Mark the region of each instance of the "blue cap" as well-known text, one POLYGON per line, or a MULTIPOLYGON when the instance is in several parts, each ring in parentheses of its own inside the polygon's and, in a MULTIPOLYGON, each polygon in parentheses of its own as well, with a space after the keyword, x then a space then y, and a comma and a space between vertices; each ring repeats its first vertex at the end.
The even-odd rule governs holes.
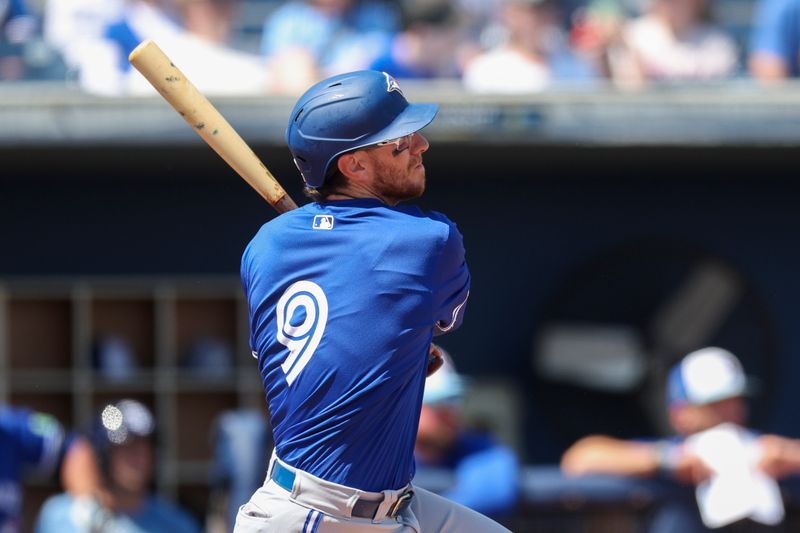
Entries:
POLYGON ((689 353, 671 369, 667 384, 667 402, 670 407, 683 404, 700 405, 706 404, 745 394, 747 386, 747 380, 739 360, 730 352, 721 348, 709 347, 689 353))
POLYGON ((307 186, 314 188, 322 186, 336 158, 347 152, 411 134, 427 126, 434 119, 439 107, 434 104, 411 104, 407 101, 395 79, 387 73, 378 71, 356 71, 331 77, 316 84, 303 94, 293 108, 286 133, 287 144, 307 186))

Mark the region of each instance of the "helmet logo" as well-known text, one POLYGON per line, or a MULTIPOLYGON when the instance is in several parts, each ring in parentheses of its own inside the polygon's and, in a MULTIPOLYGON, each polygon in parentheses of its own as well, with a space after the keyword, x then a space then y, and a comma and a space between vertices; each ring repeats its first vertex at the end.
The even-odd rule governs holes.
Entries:
POLYGON ((387 87, 387 92, 397 91, 399 93, 404 96, 397 82, 394 77, 385 72, 382 72, 386 79, 387 87))

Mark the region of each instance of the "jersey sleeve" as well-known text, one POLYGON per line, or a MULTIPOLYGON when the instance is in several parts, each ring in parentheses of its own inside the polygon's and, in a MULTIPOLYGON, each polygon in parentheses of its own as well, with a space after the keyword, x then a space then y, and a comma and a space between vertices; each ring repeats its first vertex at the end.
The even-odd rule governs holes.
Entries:
POLYGON ((461 325, 467 300, 469 295, 470 281, 470 274, 467 266, 462 236, 454 223, 441 214, 432 212, 431 217, 446 224, 447 233, 441 246, 435 272, 433 278, 433 297, 435 326, 433 335, 439 335, 456 329, 461 325))
POLYGON ((0 416, 5 429, 12 437, 17 445, 22 462, 31 467, 46 474, 52 473, 57 465, 66 445, 64 431, 60 423, 50 415, 23 410, 11 410, 0 416))

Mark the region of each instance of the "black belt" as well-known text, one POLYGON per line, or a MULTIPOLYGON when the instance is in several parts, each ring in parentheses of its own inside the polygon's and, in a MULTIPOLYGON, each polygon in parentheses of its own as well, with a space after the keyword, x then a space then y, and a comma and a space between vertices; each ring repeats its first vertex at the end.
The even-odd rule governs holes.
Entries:
MULTIPOLYGON (((282 488, 292 493, 296 475, 295 471, 284 466, 279 461, 274 461, 271 475, 271 479, 282 488)), ((362 499, 358 499, 352 509, 351 515, 355 517, 373 519, 375 519, 378 509, 384 500, 374 501, 362 499)), ((396 501, 392 504, 386 514, 387 517, 393 518, 409 506, 414 491, 410 489, 400 495, 396 501)))

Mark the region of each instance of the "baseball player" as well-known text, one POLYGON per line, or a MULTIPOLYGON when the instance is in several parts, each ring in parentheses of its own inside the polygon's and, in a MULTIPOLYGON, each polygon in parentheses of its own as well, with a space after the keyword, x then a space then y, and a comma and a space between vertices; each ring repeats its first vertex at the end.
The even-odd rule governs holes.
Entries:
POLYGON ((99 492, 100 480, 99 470, 90 446, 85 439, 65 433, 64 429, 52 416, 21 408, 0 406, 0 532, 9 533, 22 530, 21 518, 23 497, 21 480, 24 468, 32 468, 44 474, 59 472, 62 483, 67 490, 76 495, 93 496, 99 492))
POLYGON ((776 525, 783 517, 775 513, 776 506, 763 491, 764 481, 754 474, 760 472, 776 480, 800 474, 800 440, 773 434, 763 434, 747 427, 748 418, 747 397, 749 385, 741 363, 735 355, 722 348, 711 346, 691 352, 674 365, 669 373, 666 386, 666 399, 669 421, 676 435, 666 439, 639 439, 627 440, 605 435, 591 435, 581 438, 566 451, 562 458, 561 467, 568 475, 605 474, 633 477, 649 477, 660 476, 691 486, 703 485, 712 478, 724 479, 723 485, 731 482, 753 484, 754 488, 749 492, 736 488, 737 498, 730 498, 710 491, 703 498, 698 491, 697 504, 679 497, 660 500, 648 517, 647 531, 653 533, 669 532, 696 533, 716 531, 727 523, 750 517, 761 524, 748 521, 740 522, 741 531, 766 531, 765 524, 776 525), (712 442, 712 454, 706 453, 704 443, 712 442), (698 503, 706 509, 699 513, 698 503))
POLYGON ((188 513, 157 495, 150 487, 155 466, 155 418, 145 405, 133 399, 123 399, 105 406, 95 419, 91 434, 92 444, 100 461, 103 478, 108 490, 102 505, 96 500, 85 498, 77 498, 70 494, 59 494, 51 497, 42 506, 34 529, 35 533, 77 533, 98 531, 120 533, 143 533, 159 531, 168 531, 172 533, 198 533, 200 528, 188 513))
POLYGON ((265 483, 238 512, 236 532, 461 532, 488 533, 507 530, 480 514, 412 485, 414 470, 413 452, 426 375, 441 363, 431 343, 433 336, 455 330, 462 322, 470 281, 461 236, 455 225, 443 215, 399 203, 419 197, 426 189, 423 156, 430 144, 418 131, 430 123, 437 112, 437 105, 409 104, 395 80, 385 72, 359 71, 331 77, 311 87, 293 108, 285 137, 313 203, 284 214, 264 225, 245 249, 240 272, 250 308, 250 343, 259 367, 271 416, 275 445, 265 483))
POLYGON ((418 468, 417 485, 425 487, 429 485, 434 492, 488 516, 497 518, 510 516, 515 509, 519 495, 520 465, 515 453, 493 436, 490 432, 471 427, 464 418, 464 400, 467 390, 467 380, 457 372, 452 359, 443 348, 444 363, 440 370, 426 381, 422 408, 415 446, 415 456, 418 468))

